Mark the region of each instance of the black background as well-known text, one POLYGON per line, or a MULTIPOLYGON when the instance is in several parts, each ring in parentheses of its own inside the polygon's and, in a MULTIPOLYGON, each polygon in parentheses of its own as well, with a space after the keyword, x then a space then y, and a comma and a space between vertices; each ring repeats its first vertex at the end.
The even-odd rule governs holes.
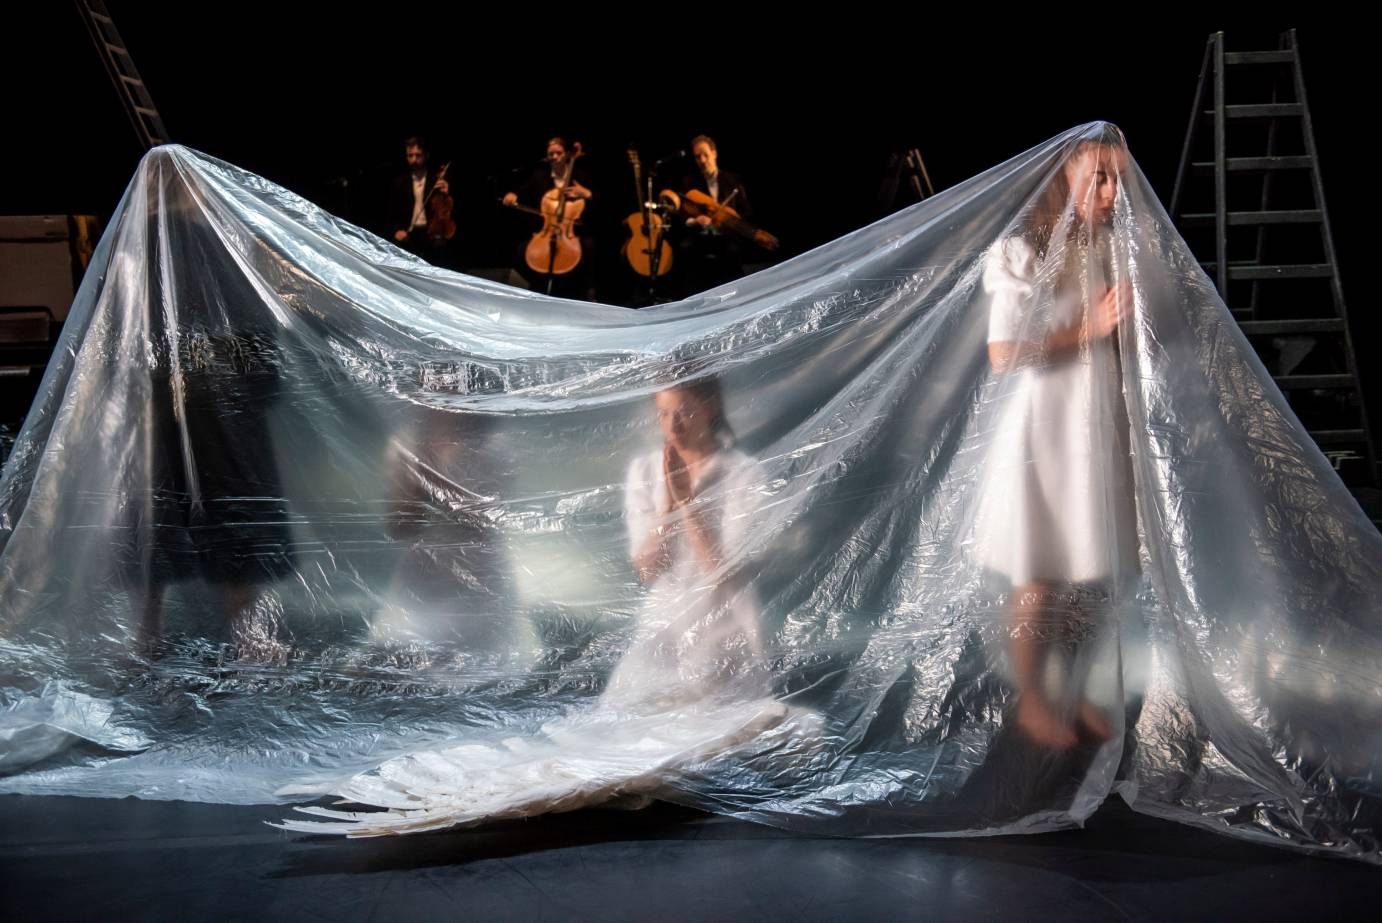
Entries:
MULTIPOLYGON (((584 143, 603 221, 612 225, 633 209, 635 198, 624 149, 636 143, 645 164, 686 145, 700 131, 718 138, 721 165, 745 176, 761 225, 781 237, 785 257, 825 242, 878 216, 877 192, 889 150, 920 147, 938 189, 951 186, 1078 123, 1104 118, 1123 127, 1138 162, 1163 200, 1169 200, 1207 36, 1223 29, 1232 50, 1272 49, 1281 29, 1297 28, 1344 288, 1375 421, 1381 375, 1370 355, 1379 327, 1370 297, 1370 221, 1373 211, 1371 36, 1348 21, 1302 10, 1285 16, 1170 12, 1167 7, 1053 6, 1015 18, 993 6, 953 9, 943 24, 928 9, 743 5, 607 8, 411 4, 159 3, 107 2, 174 139, 271 179, 368 226, 382 185, 402 168, 401 138, 423 132, 441 160, 451 160, 468 264, 502 264, 521 228, 493 199, 516 182, 510 171, 537 163, 549 135, 561 134, 584 143)), ((110 214, 142 153, 75 9, 56 0, 7 15, 8 142, 0 146, 0 213, 110 214)))

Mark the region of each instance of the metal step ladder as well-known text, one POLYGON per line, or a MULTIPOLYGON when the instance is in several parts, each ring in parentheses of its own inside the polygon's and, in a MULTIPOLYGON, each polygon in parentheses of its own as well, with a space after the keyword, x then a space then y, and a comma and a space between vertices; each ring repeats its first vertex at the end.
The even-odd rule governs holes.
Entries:
POLYGON ((1299 418, 1347 483, 1356 487, 1377 487, 1377 458, 1359 380, 1321 179, 1295 30, 1282 33, 1277 51, 1227 52, 1223 32, 1209 36, 1170 205, 1173 218, 1282 390, 1299 418), (1230 102, 1230 90, 1237 99, 1258 97, 1250 102, 1230 102))
POLYGON ((80 15, 86 25, 104 65, 119 95, 143 147, 147 149, 169 142, 170 137, 126 46, 102 0, 74 0, 80 15))

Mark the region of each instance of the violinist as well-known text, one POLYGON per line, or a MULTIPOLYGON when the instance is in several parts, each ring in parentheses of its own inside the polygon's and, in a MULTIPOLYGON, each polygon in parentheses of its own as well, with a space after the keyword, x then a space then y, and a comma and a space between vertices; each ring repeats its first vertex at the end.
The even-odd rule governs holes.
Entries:
POLYGON ((413 136, 404 141, 407 171, 396 177, 390 187, 387 218, 389 236, 395 243, 436 265, 448 265, 450 254, 448 241, 428 233, 429 207, 439 196, 449 196, 449 185, 445 177, 439 177, 437 169, 429 165, 429 153, 426 143, 421 137, 413 136))
POLYGON ((564 297, 594 300, 594 241, 588 231, 591 201, 594 197, 583 164, 574 158, 575 152, 562 137, 554 137, 547 142, 545 159, 519 187, 503 196, 502 204, 512 207, 517 206, 528 212, 541 211, 544 197, 554 189, 570 204, 580 202, 583 206, 575 229, 579 240, 581 256, 576 269, 551 279, 532 266, 525 254, 529 242, 526 234, 520 245, 515 266, 535 290, 544 290, 552 283, 551 293, 564 297))
MULTIPOLYGON (((743 275, 742 239, 717 227, 711 218, 704 214, 686 217, 678 246, 678 257, 683 273, 682 283, 687 294, 694 294, 739 278, 743 275)), ((688 174, 681 183, 680 190, 683 196, 692 189, 707 193, 716 202, 729 205, 745 220, 751 220, 752 210, 743 183, 736 174, 719 169, 717 143, 708 135, 699 135, 691 141, 691 152, 699 169, 688 174)))

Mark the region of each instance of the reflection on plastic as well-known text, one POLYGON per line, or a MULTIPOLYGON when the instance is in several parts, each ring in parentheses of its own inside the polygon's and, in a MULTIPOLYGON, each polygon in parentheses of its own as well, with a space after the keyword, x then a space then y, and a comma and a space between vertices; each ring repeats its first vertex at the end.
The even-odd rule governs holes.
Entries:
POLYGON ((1076 128, 939 196, 778 267, 686 301, 637 312, 537 296, 428 267, 268 182, 181 147, 148 154, 103 239, 0 488, 0 791, 247 802, 329 792, 388 810, 288 822, 364 836, 658 797, 776 826, 858 835, 1036 831, 1077 823, 1115 792, 1140 810, 1263 841, 1382 861, 1378 774, 1382 746, 1382 542, 1292 415, 1109 125, 1076 128))

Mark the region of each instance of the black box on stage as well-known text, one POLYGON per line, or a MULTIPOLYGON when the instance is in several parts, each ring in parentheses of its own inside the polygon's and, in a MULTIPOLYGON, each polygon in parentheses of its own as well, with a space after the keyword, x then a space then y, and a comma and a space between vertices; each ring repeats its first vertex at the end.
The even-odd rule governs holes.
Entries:
POLYGON ((91 256, 99 232, 97 219, 84 215, 41 215, 37 216, 0 216, 0 426, 14 427, 26 413, 91 256))

